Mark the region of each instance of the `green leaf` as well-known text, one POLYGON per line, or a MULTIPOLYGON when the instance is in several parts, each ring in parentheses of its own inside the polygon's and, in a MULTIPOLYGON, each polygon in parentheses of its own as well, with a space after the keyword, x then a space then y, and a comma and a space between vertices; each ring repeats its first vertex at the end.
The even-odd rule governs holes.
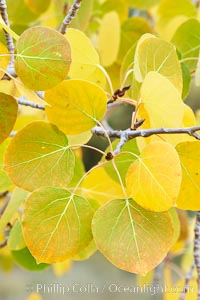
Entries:
POLYGON ((186 65, 185 63, 181 63, 182 72, 183 84, 182 98, 185 100, 188 95, 190 91, 191 81, 191 77, 189 69, 186 65))
POLYGON ((182 55, 182 60, 186 59, 185 63, 190 70, 190 71, 194 71, 196 68, 198 58, 200 49, 200 23, 198 20, 194 19, 189 19, 189 20, 183 23, 177 30, 174 35, 172 39, 172 41, 182 55), (191 60, 188 59, 191 58, 191 60))
POLYGON ((120 47, 118 55, 118 61, 121 62, 128 51, 132 46, 143 34, 148 33, 146 32, 152 33, 152 30, 149 24, 144 18, 138 17, 127 18, 122 24, 121 27, 121 36, 120 47))
POLYGON ((2 143, 9 135, 12 130, 16 120, 18 111, 18 106, 16 100, 12 97, 8 95, 1 93, 0 94, 0 143, 2 143))
POLYGON ((23 268, 30 271, 41 271, 45 269, 50 266, 47 264, 43 264, 45 263, 38 264, 35 259, 31 254, 27 247, 24 247, 26 248, 16 251, 12 251, 12 254, 16 263, 23 268))
POLYGON ((54 125, 41 121, 38 121, 31 123, 18 132, 14 138, 13 138, 8 147, 5 156, 5 169, 12 181, 18 186, 31 191, 39 187, 50 185, 60 187, 66 187, 72 179, 74 172, 74 164, 75 164, 73 152, 69 149, 67 137, 54 125))
POLYGON ((22 225, 20 220, 17 220, 12 229, 10 233, 9 240, 8 238, 8 243, 9 249, 13 251, 17 251, 22 249, 26 247, 26 246, 22 231, 22 225))
POLYGON ((181 163, 182 169, 182 181, 179 195, 177 201, 177 206, 182 209, 189 210, 200 210, 200 204, 198 200, 200 198, 200 158, 200 141, 192 141, 190 142, 184 142, 177 145, 176 149, 179 155, 181 163))
POLYGON ((140 156, 129 168, 127 173, 126 178, 127 187, 131 195, 136 202, 144 208, 149 210, 158 211, 163 211, 167 210, 175 204, 179 193, 181 182, 181 170, 180 161, 177 153, 172 145, 164 142, 154 142, 147 145, 142 151, 140 156))
POLYGON ((174 228, 170 214, 168 212, 160 213, 150 212, 142 208, 131 199, 127 200, 114 200, 101 207, 95 214, 92 223, 92 230, 97 247, 105 256, 109 261, 119 268, 134 273, 145 274, 159 264, 165 257, 172 244, 174 235, 174 228))
POLYGON ((7 223, 11 221, 12 218, 17 211, 17 210, 19 207, 23 202, 27 196, 28 194, 28 192, 20 189, 18 188, 16 188, 12 194, 12 196, 4 213, 1 217, 0 220, 0 232, 2 231, 7 224, 7 223))
POLYGON ((92 239, 91 228, 91 222, 94 212, 89 202, 82 197, 74 195, 67 191, 67 190, 49 187, 43 187, 32 193, 27 199, 25 203, 24 213, 22 223, 25 241, 30 251, 35 258, 39 262, 53 263, 63 261, 77 254, 89 244, 92 239))
POLYGON ((142 82, 147 74, 151 71, 155 71, 159 73, 169 80, 170 80, 173 85, 177 88, 180 93, 182 93, 182 73, 180 63, 177 56, 175 47, 171 44, 150 34, 147 34, 142 36, 137 45, 135 55, 135 63, 134 65, 135 77, 137 81, 142 82))
POLYGON ((98 86, 87 81, 79 80, 68 80, 58 84, 54 89, 48 90, 45 94, 45 101, 51 105, 46 107, 46 111, 49 121, 53 123, 58 126, 58 128, 67 134, 72 135, 78 134, 88 130, 95 126, 97 121, 101 120, 106 112, 107 102, 107 96, 105 92, 98 86))
POLYGON ((38 27, 33 27, 25 31, 20 37, 16 44, 17 54, 15 64, 16 73, 27 87, 34 90, 45 90, 53 87, 66 78, 68 73, 71 61, 71 53, 70 46, 66 38, 58 32, 52 29, 47 27, 37 26, 38 27))

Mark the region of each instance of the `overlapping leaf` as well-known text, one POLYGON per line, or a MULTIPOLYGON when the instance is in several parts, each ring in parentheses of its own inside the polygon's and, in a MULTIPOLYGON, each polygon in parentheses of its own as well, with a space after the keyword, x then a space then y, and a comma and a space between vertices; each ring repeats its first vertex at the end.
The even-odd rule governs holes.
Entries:
POLYGON ((92 239, 91 226, 91 222, 94 212, 89 202, 82 197, 71 194, 67 190, 49 187, 43 187, 32 193, 27 199, 25 203, 25 209, 22 223, 23 227, 24 237, 28 247, 33 256, 36 258, 37 262, 42 262, 53 263, 65 260, 75 255, 87 246, 92 239))
POLYGON ((186 59, 185 64, 189 67, 190 71, 192 71, 196 69, 197 61, 199 55, 200 47, 200 23, 198 20, 194 19, 189 19, 189 20, 183 23, 177 30, 174 35, 172 39, 172 41, 180 52, 183 60, 186 59), (191 60, 188 58, 192 58, 191 60), (195 60, 194 58, 196 58, 196 62, 195 60))
POLYGON ((95 83, 101 86, 105 86, 105 77, 103 73, 99 68, 100 61, 99 56, 88 37, 84 33, 79 30, 70 27, 65 35, 70 44, 71 50, 72 61, 69 72, 69 77, 73 79, 84 79, 95 83))
POLYGON ((177 206, 182 209, 191 210, 200 210, 200 205, 199 201, 200 197, 200 141, 191 141, 189 142, 185 142, 178 144, 176 148, 178 152, 180 158, 182 169, 182 181, 179 195, 177 201, 177 206))
POLYGON ((170 214, 167 212, 162 213, 150 212, 137 205, 132 199, 127 200, 114 200, 109 202, 103 206, 95 213, 92 224, 92 230, 97 247, 105 256, 109 261, 119 268, 127 271, 141 274, 145 274, 159 264, 165 256, 172 245, 174 234, 174 228, 170 214))
POLYGON ((70 46, 66 38, 56 31, 50 28, 39 26, 27 30, 21 35, 16 45, 17 53, 15 64, 16 73, 27 87, 34 90, 45 90, 50 88, 56 85, 67 77, 71 61, 71 53, 70 46))
POLYGON ((30 10, 34 12, 32 13, 39 14, 40 14, 46 11, 50 4, 51 0, 25 0, 25 2, 30 9, 30 10))
POLYGON ((25 0, 14 0, 16 1, 10 0, 6 0, 7 6, 9 18, 13 23, 18 24, 27 24, 32 22, 38 18, 38 15, 36 14, 32 11, 31 10, 25 2, 25 0))
POLYGON ((18 106, 16 100, 12 97, 8 95, 1 93, 0 94, 0 143, 6 139, 12 130, 16 120, 18 111, 18 106))
POLYGON ((46 107, 46 111, 49 121, 57 125, 59 129, 66 133, 70 135, 77 134, 87 131, 95 125, 97 121, 102 119, 104 115, 106 110, 107 98, 106 93, 98 86, 87 81, 79 80, 68 80, 58 84, 54 89, 48 90, 45 94, 45 101, 51 105, 46 107))
MULTIPOLYGON (((184 105, 182 101, 181 97, 178 91, 170 81, 158 73, 156 72, 149 72, 146 76, 141 89, 141 96, 142 102, 139 111, 140 118, 146 119, 144 124, 144 128, 149 128, 149 126, 152 128, 166 127, 173 128, 179 127, 182 125, 184 113, 184 105), (161 86, 163 88, 157 88, 161 86)), ((173 144, 177 144, 176 139, 173 135, 164 135, 163 138, 173 144)), ((156 135, 152 139, 157 139, 156 135)))
POLYGON ((177 56, 175 47, 171 44, 150 34, 147 34, 142 36, 137 45, 135 55, 135 66, 134 64, 135 77, 137 81, 142 82, 147 74, 147 73, 151 71, 155 71, 159 73, 171 81, 173 85, 177 88, 180 93, 182 93, 182 73, 180 64, 177 56))
POLYGON ((99 32, 99 41, 98 48, 100 55, 101 60, 101 64, 104 66, 109 66, 113 64, 117 58, 118 53, 120 44, 120 21, 118 15, 115 11, 114 11, 107 13, 103 18, 101 24, 99 32), (114 28, 115 30, 112 29, 114 28))
POLYGON ((6 70, 10 60, 9 53, 5 45, 0 42, 0 79, 2 78, 6 70))
POLYGON ((16 185, 30 191, 42 186, 50 185, 60 187, 66 187, 72 179, 74 172, 74 156, 72 152, 69 148, 67 139, 63 132, 58 130, 56 126, 42 121, 38 121, 30 124, 17 133, 17 135, 13 138, 8 147, 5 156, 5 169, 12 180, 16 185))
POLYGON ((179 159, 178 155, 173 146, 167 143, 163 142, 155 142, 146 146, 143 150, 138 160, 133 163, 129 168, 126 177, 127 186, 134 200, 140 205, 146 209, 154 211, 163 211, 167 210, 175 204, 177 199, 180 188, 181 182, 181 168, 179 159))

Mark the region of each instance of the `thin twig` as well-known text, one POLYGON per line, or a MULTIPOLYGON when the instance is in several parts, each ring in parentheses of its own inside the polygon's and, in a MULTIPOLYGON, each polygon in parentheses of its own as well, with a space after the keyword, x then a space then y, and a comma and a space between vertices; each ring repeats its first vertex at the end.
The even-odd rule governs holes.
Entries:
POLYGON ((59 30, 60 33, 65 34, 66 32, 68 27, 72 20, 75 16, 78 11, 79 7, 80 7, 81 3, 82 0, 74 0, 74 2, 65 18, 64 19, 59 30))
MULTIPOLYGON (((10 60, 10 69, 13 69, 14 67, 14 55, 15 49, 13 40, 12 36, 3 29, 6 40, 8 50, 11 55, 10 60)), ((7 11, 7 7, 6 0, 0 0, 0 13, 2 17, 2 18, 7 26, 10 27, 7 11)))
POLYGON ((198 289, 197 296, 197 300, 200 300, 200 211, 197 211, 196 216, 196 221, 194 231, 195 235, 194 240, 194 260, 197 272, 197 281, 198 289))
POLYGON ((195 263, 193 262, 189 271, 185 278, 185 284, 182 292, 179 298, 179 300, 185 300, 186 295, 189 290, 189 284, 192 278, 192 275, 195 267, 195 263))

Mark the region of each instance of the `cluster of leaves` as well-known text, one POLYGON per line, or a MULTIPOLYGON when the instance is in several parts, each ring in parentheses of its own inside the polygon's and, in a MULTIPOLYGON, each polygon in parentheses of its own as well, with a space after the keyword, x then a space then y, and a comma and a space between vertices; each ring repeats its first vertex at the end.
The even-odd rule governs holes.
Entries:
MULTIPOLYGON (((62 20, 65 1, 59 0, 34 1, 30 0, 7 0, 11 29, 1 19, 0 26, 8 31, 16 41, 15 66, 17 77, 9 76, 11 80, 4 80, 4 75, 10 59, 3 37, 3 30, 0 46, 0 113, 0 161, 1 167, 0 192, 11 191, 12 195, 9 204, 0 220, 0 230, 3 230, 8 222, 14 223, 8 242, 8 246, 16 260, 30 269, 42 269, 51 264, 68 260, 87 260, 98 248, 111 263, 119 268, 134 273, 145 274, 161 262, 180 236, 180 223, 174 207, 185 210, 199 210, 200 187, 200 144, 194 138, 184 134, 153 136, 145 139, 139 138, 127 142, 121 152, 108 161, 103 156, 100 163, 86 173, 82 162, 80 146, 85 147, 91 136, 90 130, 96 125, 103 127, 100 121, 104 118, 107 108, 107 103, 117 88, 131 85, 125 96, 115 100, 136 106, 135 113, 139 119, 146 119, 141 128, 157 128, 161 127, 176 128, 196 125, 194 113, 183 101, 189 93, 191 76, 196 71, 200 47, 200 31, 199 12, 190 0, 179 1, 165 0, 158 1, 138 0, 105 0, 85 0, 66 34, 62 35, 56 30, 62 20), (22 96, 36 103, 45 105, 45 112, 19 106, 16 99, 22 96), (43 101, 34 91, 45 91, 43 101), (9 135, 13 129, 19 131, 11 139, 9 135)), ((104 154, 115 149, 116 143, 109 140, 110 146, 104 154)))

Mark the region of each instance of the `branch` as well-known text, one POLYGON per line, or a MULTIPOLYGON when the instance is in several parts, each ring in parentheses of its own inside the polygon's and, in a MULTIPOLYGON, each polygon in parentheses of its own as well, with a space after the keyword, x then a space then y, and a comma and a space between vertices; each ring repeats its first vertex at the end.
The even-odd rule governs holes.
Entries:
POLYGON ((70 24, 72 20, 75 16, 78 11, 79 7, 80 7, 81 3, 82 0, 74 0, 74 2, 68 13, 64 19, 61 25, 59 32, 63 34, 65 34, 69 25, 70 24))
POLYGON ((110 138, 117 138, 121 139, 116 149, 113 153, 113 155, 114 155, 118 154, 125 143, 129 140, 138 137, 148 137, 153 135, 162 134, 187 134, 199 140, 200 140, 200 134, 196 132, 200 130, 200 126, 189 127, 183 128, 157 128, 153 129, 133 130, 129 129, 123 130, 107 130, 105 134, 105 132, 101 127, 97 126, 91 130, 92 134, 99 136, 104 136, 105 138, 107 134, 110 138))
POLYGON ((45 110, 45 106, 41 104, 36 103, 26 100, 22 97, 18 99, 17 100, 18 104, 20 104, 26 106, 30 106, 30 107, 42 110, 45 110))
POLYGON ((197 281, 198 289, 197 296, 197 300, 200 300, 200 211, 198 211, 196 215, 196 221, 194 231, 195 235, 194 240, 194 258, 195 264, 197 271, 197 281))
POLYGON ((185 300, 186 295, 189 289, 189 284, 192 278, 192 275, 195 267, 195 263, 193 262, 191 266, 190 270, 186 276, 185 279, 185 284, 183 290, 183 291, 180 296, 179 300, 185 300))
MULTIPOLYGON (((6 40, 8 50, 11 55, 10 62, 10 68, 14 69, 13 65, 14 63, 14 53, 15 49, 13 40, 12 36, 3 29, 6 40)), ((0 13, 2 17, 2 18, 7 26, 10 27, 7 11, 7 7, 6 0, 0 0, 0 13)))

